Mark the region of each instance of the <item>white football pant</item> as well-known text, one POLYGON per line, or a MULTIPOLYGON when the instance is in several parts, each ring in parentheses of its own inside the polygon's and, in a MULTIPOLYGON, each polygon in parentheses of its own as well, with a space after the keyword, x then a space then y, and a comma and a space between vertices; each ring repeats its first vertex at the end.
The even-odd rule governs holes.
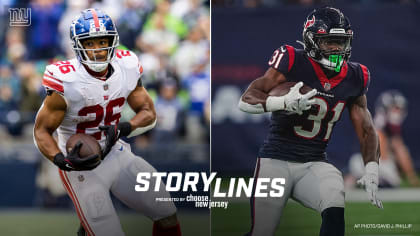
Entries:
POLYGON ((251 204, 252 224, 251 236, 267 236, 274 235, 282 213, 288 199, 291 198, 302 204, 306 207, 316 210, 320 213, 325 209, 332 207, 344 207, 345 202, 343 178, 341 172, 332 165, 326 162, 315 162, 299 163, 267 158, 258 158, 254 175, 254 182, 258 178, 285 178, 286 182, 283 197, 251 197, 251 204))
POLYGON ((74 204, 78 216, 82 224, 88 235, 103 236, 119 236, 124 235, 115 209, 111 200, 110 191, 120 200, 129 207, 143 214, 154 221, 174 214, 177 210, 172 202, 156 201, 156 198, 170 198, 169 194, 165 189, 165 185, 161 183, 159 192, 153 191, 156 178, 150 178, 150 190, 146 192, 136 192, 135 189, 137 173, 142 172, 157 172, 154 168, 142 158, 134 155, 131 151, 130 145, 120 140, 113 147, 111 151, 98 167, 90 171, 74 171, 68 172, 59 170, 62 181, 66 189, 74 204))

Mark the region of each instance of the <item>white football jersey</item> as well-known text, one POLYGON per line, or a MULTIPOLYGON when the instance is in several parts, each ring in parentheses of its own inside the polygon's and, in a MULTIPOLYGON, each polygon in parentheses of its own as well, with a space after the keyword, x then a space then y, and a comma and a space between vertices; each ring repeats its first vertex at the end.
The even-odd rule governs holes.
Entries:
POLYGON ((56 91, 64 98, 67 105, 67 109, 64 118, 57 131, 59 140, 58 145, 61 151, 65 153, 65 146, 68 139, 71 135, 78 133, 85 133, 94 136, 98 141, 103 149, 105 145, 105 133, 99 130, 99 126, 108 125, 114 125, 118 123, 120 118, 122 109, 129 94, 135 89, 142 74, 142 68, 137 56, 133 52, 126 50, 117 50, 115 58, 111 62, 114 71, 108 79, 104 80, 97 79, 89 74, 81 63, 75 58, 68 61, 62 61, 47 66, 43 78, 43 84, 46 89, 56 91))

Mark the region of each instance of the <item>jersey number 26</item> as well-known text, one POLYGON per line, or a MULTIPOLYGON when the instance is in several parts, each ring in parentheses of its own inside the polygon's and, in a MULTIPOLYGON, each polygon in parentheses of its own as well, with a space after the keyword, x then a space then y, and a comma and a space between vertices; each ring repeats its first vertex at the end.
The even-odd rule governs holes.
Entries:
MULTIPOLYGON (((105 114, 104 125, 110 125, 115 120, 117 125, 121 116, 119 112, 114 114, 114 107, 121 107, 124 105, 125 99, 124 97, 121 97, 110 101, 109 102, 105 109, 101 105, 97 104, 92 106, 88 106, 81 109, 78 113, 79 116, 86 116, 89 114, 96 114, 95 120, 82 122, 77 124, 77 133, 85 133, 87 128, 97 128, 100 124, 104 117, 104 112, 105 114)), ((100 131, 91 135, 100 141, 102 132, 100 131)))

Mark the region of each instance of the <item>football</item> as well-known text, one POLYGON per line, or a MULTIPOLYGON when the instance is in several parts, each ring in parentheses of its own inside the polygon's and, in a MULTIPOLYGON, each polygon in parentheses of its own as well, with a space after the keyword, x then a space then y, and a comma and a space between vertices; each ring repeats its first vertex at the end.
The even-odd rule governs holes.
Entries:
MULTIPOLYGON (((281 96, 285 95, 289 92, 290 88, 294 86, 297 83, 295 82, 285 82, 276 86, 272 89, 270 91, 268 94, 270 95, 268 96, 281 96)), ((304 84, 300 89, 300 93, 305 94, 310 91, 312 90, 312 88, 304 84)))
POLYGON ((72 135, 67 141, 66 146, 66 150, 68 154, 72 149, 79 141, 83 144, 80 149, 79 154, 80 158, 88 157, 97 154, 99 155, 99 158, 101 158, 101 148, 97 140, 92 136, 86 134, 80 133, 79 133, 72 135))

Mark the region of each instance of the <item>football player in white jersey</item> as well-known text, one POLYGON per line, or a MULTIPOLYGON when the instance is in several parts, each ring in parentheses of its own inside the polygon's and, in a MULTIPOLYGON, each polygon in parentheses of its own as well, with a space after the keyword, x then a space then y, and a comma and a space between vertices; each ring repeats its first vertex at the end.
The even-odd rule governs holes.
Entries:
POLYGON ((172 202, 158 202, 155 198, 171 197, 162 184, 159 191, 135 192, 136 176, 139 172, 153 172, 157 171, 148 163, 132 153, 129 145, 118 139, 134 132, 141 133, 153 128, 156 122, 156 114, 152 100, 141 82, 142 68, 136 54, 127 50, 117 50, 118 42, 118 33, 110 17, 98 9, 88 9, 83 11, 73 22, 70 28, 70 37, 77 57, 71 60, 58 62, 47 66, 42 82, 48 93, 37 115, 34 130, 34 140, 40 152, 58 167, 61 179, 74 205, 81 223, 79 235, 113 236, 124 235, 110 196, 110 192, 129 207, 142 213, 154 221, 153 236, 182 235, 176 215, 176 208, 172 202), (102 161, 96 156, 79 158, 80 142, 68 154, 65 147, 68 138, 75 133, 86 133, 96 138, 102 147, 102 161), (121 111, 126 101, 137 114, 128 122, 119 122, 121 111), (53 139, 53 134, 57 129, 58 143, 53 139))

